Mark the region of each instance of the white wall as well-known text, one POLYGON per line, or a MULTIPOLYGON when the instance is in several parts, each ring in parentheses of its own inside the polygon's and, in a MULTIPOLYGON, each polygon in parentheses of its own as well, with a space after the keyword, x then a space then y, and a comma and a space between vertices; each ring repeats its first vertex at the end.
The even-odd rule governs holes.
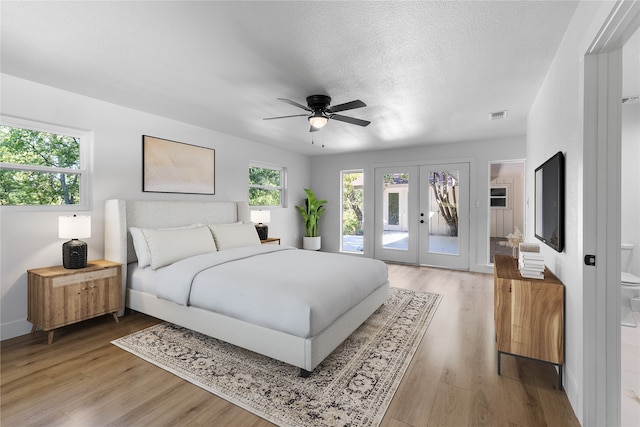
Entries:
POLYGON ((372 175, 374 166, 391 165, 400 165, 456 161, 463 158, 471 160, 470 169, 470 270, 491 273, 492 269, 488 264, 489 210, 488 206, 490 171, 489 162, 525 158, 525 136, 504 139, 485 141, 472 141, 455 144, 429 145, 423 147, 409 148, 317 157, 312 158, 311 182, 317 196, 328 200, 327 211, 321 221, 323 250, 338 252, 340 245, 340 174, 341 170, 363 169, 365 174, 365 204, 364 209, 365 221, 364 254, 370 258, 373 254, 373 234, 374 196, 372 175))
MULTIPOLYGON (((269 235, 283 238, 281 243, 296 246, 301 245, 302 223, 293 205, 304 197, 302 189, 310 184, 310 158, 277 148, 197 127, 49 87, 3 74, 1 100, 2 114, 66 127, 93 131, 92 164, 92 202, 89 211, 81 213, 92 216, 92 237, 85 239, 89 248, 89 260, 103 257, 103 202, 111 198, 134 199, 203 200, 248 200, 248 167, 250 161, 258 161, 287 167, 291 201, 288 208, 272 210, 269 235), (142 159, 141 139, 143 134, 216 149, 215 196, 150 193, 142 193, 141 175, 142 159)), ((27 269, 61 264, 61 241, 57 236, 57 223, 60 212, 29 212, 0 207, 0 291, 0 337, 4 339, 28 333, 31 327, 27 320, 27 269)))
MULTIPOLYGON (((558 151, 565 153, 566 164, 565 193, 565 249, 561 254, 541 243, 541 248, 546 264, 559 278, 565 286, 565 388, 570 401, 579 420, 584 423, 586 409, 584 404, 587 391, 585 386, 584 323, 583 244, 583 234, 584 197, 583 176, 587 173, 595 175, 596 171, 583 171, 583 104, 584 89, 582 79, 584 66, 585 42, 592 40, 614 3, 583 2, 579 4, 530 112, 527 123, 526 188, 528 202, 526 214, 527 223, 533 224, 534 214, 534 169, 558 151)), ((534 241, 533 228, 527 227, 527 240, 534 241)))

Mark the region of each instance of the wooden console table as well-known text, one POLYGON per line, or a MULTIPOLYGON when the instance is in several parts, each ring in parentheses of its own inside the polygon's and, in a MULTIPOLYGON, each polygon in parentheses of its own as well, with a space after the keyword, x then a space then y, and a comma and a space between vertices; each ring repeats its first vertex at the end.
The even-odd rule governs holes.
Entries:
POLYGON ((494 315, 498 355, 498 374, 500 375, 500 358, 502 353, 542 361, 556 365, 559 369, 559 386, 562 390, 562 368, 564 361, 564 285, 545 267, 544 279, 525 278, 520 275, 516 259, 506 256, 494 256, 494 315))

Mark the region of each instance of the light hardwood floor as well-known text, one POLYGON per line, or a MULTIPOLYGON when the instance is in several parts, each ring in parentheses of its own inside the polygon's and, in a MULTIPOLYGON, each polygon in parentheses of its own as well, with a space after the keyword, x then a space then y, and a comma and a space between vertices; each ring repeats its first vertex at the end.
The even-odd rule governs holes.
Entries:
MULTIPOLYGON (((42 332, 3 341, 1 345, 0 422, 1 426, 56 425, 92 426, 109 425, 129 426, 164 425, 267 426, 268 422, 110 344, 111 340, 158 323, 157 319, 141 314, 126 314, 117 325, 109 315, 57 330, 53 345, 47 345, 46 333, 42 332)), ((442 301, 382 422, 382 426, 398 427, 419 426, 579 426, 564 392, 558 390, 556 371, 552 365, 506 356, 502 357, 502 376, 497 375, 495 339, 493 321, 493 279, 492 275, 389 264, 391 286, 443 294, 442 301)))

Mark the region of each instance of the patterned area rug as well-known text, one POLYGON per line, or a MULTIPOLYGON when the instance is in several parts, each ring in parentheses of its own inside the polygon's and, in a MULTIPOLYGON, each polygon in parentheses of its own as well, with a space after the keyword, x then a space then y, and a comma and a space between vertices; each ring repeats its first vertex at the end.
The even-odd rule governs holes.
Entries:
POLYGON ((171 324, 160 324, 114 341, 114 344, 263 418, 281 426, 378 426, 386 411, 441 299, 441 295, 391 288, 390 296, 386 303, 380 308, 306 378, 298 377, 298 368, 171 324))

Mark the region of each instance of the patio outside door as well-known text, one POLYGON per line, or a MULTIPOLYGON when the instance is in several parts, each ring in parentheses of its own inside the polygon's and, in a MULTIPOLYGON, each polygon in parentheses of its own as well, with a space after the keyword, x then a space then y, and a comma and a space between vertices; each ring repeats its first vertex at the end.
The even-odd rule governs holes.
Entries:
POLYGON ((419 264, 450 268, 455 269, 468 270, 469 262, 469 163, 461 163, 457 164, 443 164, 420 166, 420 199, 419 264))

